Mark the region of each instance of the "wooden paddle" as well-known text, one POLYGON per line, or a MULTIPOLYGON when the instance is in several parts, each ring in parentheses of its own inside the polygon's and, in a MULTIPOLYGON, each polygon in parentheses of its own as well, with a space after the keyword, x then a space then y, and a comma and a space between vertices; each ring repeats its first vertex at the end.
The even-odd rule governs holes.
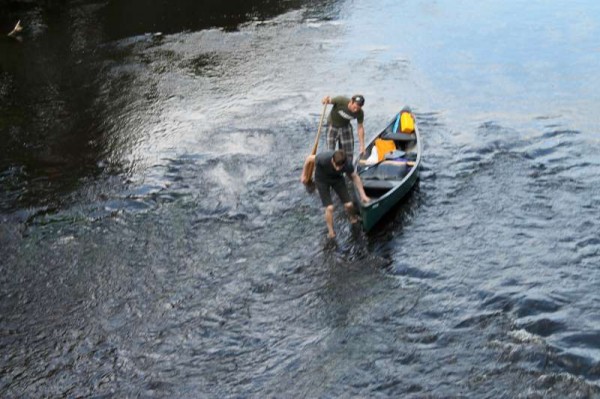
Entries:
MULTIPOLYGON (((304 177, 306 177, 302 180, 307 182, 304 184, 308 187, 313 185, 313 176, 314 172, 315 164, 314 160, 307 161, 306 168, 303 168, 304 177)), ((319 125, 317 134, 311 154, 312 156, 316 155, 317 150, 321 132, 323 121, 326 111, 328 104, 325 104, 322 113, 319 125)))

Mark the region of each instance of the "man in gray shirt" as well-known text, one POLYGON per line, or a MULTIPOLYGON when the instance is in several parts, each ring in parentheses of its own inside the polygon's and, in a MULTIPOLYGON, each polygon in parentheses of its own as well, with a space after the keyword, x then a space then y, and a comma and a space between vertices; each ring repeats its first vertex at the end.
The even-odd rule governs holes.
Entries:
POLYGON ((349 193, 346 184, 344 173, 348 175, 352 180, 359 193, 361 201, 365 203, 370 201, 369 197, 365 194, 361 179, 343 150, 332 151, 332 149, 315 155, 310 155, 306 160, 302 177, 302 183, 306 184, 306 170, 310 162, 315 162, 315 183, 325 210, 325 218, 328 230, 328 237, 333 239, 336 235, 333 225, 333 216, 334 208, 330 191, 331 187, 337 194, 344 206, 352 224, 359 222, 349 193))

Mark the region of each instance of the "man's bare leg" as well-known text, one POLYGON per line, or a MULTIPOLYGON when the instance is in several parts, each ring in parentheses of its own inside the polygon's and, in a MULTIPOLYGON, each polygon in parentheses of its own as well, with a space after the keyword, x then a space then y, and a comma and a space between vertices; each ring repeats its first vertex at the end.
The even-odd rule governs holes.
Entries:
POLYGON ((344 204, 345 208, 349 218, 351 224, 355 224, 359 221, 358 217, 356 214, 355 209, 352 202, 348 202, 344 204))
POLYGON ((333 218, 334 206, 330 205, 325 208, 325 218, 328 230, 328 236, 329 238, 333 238, 337 235, 336 234, 333 227, 333 218))

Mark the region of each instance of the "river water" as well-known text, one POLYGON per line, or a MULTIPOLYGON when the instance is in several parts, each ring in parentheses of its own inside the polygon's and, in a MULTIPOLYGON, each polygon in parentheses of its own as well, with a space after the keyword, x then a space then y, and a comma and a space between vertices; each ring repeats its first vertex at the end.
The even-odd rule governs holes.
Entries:
POLYGON ((3 397, 266 397, 289 398, 377 397, 600 398, 600 310, 599 167, 600 7, 597 2, 519 1, 326 1, 202 2, 191 2, 93 1, 0 3, 2 28, 8 32, 19 18, 25 28, 17 38, 0 38, 0 349, 0 391, 3 397), (299 182, 302 163, 314 142, 324 95, 363 93, 367 139, 407 103, 414 111, 425 143, 423 168, 419 184, 372 235, 351 230, 339 205, 335 216, 338 238, 329 243, 318 197, 307 193, 299 182))

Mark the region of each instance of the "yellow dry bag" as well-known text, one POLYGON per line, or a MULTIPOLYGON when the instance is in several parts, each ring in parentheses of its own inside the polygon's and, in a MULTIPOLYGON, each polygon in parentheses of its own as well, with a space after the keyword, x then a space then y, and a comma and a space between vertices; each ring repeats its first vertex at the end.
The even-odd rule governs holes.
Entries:
POLYGON ((404 133, 413 133, 415 130, 415 123, 413 118, 410 112, 401 112, 400 122, 401 132, 404 133))

